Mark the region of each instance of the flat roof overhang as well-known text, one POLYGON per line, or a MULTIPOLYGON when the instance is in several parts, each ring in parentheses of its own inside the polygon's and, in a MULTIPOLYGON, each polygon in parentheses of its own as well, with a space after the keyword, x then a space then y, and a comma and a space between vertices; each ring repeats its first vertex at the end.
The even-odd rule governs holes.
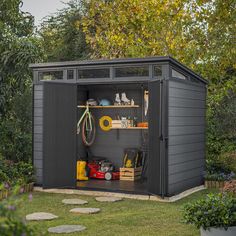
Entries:
POLYGON ((130 58, 108 59, 88 60, 74 61, 54 62, 30 64, 29 67, 34 70, 41 69, 64 67, 80 67, 87 66, 85 67, 92 66, 106 66, 132 64, 141 64, 143 63, 148 64, 159 63, 163 63, 167 62, 178 67, 182 69, 196 78, 202 82, 208 85, 208 81, 207 81, 199 75, 187 67, 170 56, 158 56, 156 57, 134 58, 130 58))

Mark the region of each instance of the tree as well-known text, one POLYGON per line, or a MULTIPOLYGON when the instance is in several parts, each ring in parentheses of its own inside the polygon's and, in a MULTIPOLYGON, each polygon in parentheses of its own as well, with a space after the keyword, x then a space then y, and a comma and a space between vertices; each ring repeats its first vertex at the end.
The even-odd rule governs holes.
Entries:
POLYGON ((89 47, 85 40, 85 35, 83 32, 80 24, 78 24, 87 10, 86 3, 80 0, 73 0, 68 3, 66 7, 55 14, 48 17, 46 19, 42 24, 39 33, 42 38, 43 47, 47 55, 47 61, 60 61, 73 60, 84 59, 88 57, 89 53, 89 47))
POLYGON ((28 115, 31 108, 31 95, 30 97, 32 80, 31 72, 28 67, 30 63, 38 61, 42 59, 43 55, 40 45, 40 40, 34 34, 33 17, 28 13, 22 12, 20 8, 22 4, 22 0, 2 0, 0 3, 0 52, 1 56, 0 61, 0 151, 6 158, 16 160, 22 159, 29 160, 31 156, 31 116, 28 115), (18 108, 21 107, 21 112, 18 108), (19 104, 20 101, 24 103, 19 104))
POLYGON ((236 146, 236 130, 232 127, 235 127, 236 119, 235 107, 236 101, 236 66, 235 62, 236 56, 235 38, 236 32, 236 4, 235 0, 229 0, 225 1, 217 0, 193 1, 167 0, 115 0, 111 1, 99 0, 89 0, 89 12, 82 20, 83 29, 86 34, 86 40, 91 45, 93 52, 92 57, 97 58, 138 57, 161 55, 171 55, 203 76, 209 81, 208 92, 208 156, 213 157, 223 152, 227 152, 227 147, 231 152, 236 146))
POLYGON ((88 15, 83 19, 82 23, 86 38, 92 47, 94 52, 93 57, 99 58, 134 57, 161 55, 174 55, 183 50, 186 44, 186 40, 183 36, 182 28, 184 24, 190 17, 186 12, 185 5, 187 1, 171 0, 173 1, 166 0, 162 1, 154 0, 150 1, 136 0, 129 0, 97 1, 91 0, 90 2, 88 15))
POLYGON ((90 0, 88 13, 82 20, 83 29, 86 34, 86 39, 93 49, 93 57, 98 58, 137 57, 163 55, 171 55, 177 59, 201 74, 206 78, 210 80, 224 76, 227 68, 235 68, 235 63, 236 53, 235 49, 236 21, 236 4, 234 0, 223 1, 219 0, 192 1, 178 0, 152 0, 148 1, 142 0, 115 0, 111 1, 99 0, 90 0))
POLYGON ((0 4, 0 52, 1 56, 0 61, 0 95, 1 93, 0 102, 0 115, 4 116, 9 109, 13 97, 18 93, 22 93, 24 89, 28 87, 31 82, 30 72, 28 68, 29 64, 30 63, 41 59, 42 54, 40 51, 40 43, 38 39, 33 36, 33 17, 29 13, 25 13, 20 10, 20 7, 23 1, 17 0, 3 0, 0 4))

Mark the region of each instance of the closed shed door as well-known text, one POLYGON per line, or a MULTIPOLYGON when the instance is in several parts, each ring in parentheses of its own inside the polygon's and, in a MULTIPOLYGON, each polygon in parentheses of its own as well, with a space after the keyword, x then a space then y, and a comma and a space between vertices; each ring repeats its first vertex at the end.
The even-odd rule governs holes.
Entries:
POLYGON ((162 98, 161 100, 162 94, 162 88, 160 80, 156 80, 149 82, 149 135, 149 139, 148 174, 148 191, 153 194, 162 195, 162 172, 161 167, 162 169, 161 156, 161 108, 162 98))
POLYGON ((68 84, 62 84, 50 82, 44 82, 44 93, 43 114, 44 118, 43 135, 43 188, 70 187, 76 187, 76 127, 77 91, 76 85, 68 84))

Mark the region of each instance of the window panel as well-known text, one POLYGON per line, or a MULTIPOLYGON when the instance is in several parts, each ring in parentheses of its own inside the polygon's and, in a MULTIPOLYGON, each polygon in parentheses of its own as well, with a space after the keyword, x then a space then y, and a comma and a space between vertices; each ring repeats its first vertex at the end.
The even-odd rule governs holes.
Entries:
POLYGON ((103 68, 99 69, 79 69, 78 72, 78 79, 82 79, 95 78, 109 78, 110 76, 110 72, 109 68, 103 68))
POLYGON ((46 71, 44 72, 39 72, 39 80, 42 81, 58 80, 63 80, 63 71, 46 71))
POLYGON ((161 66, 154 66, 154 76, 162 76, 162 70, 161 66))
POLYGON ((186 76, 179 72, 173 69, 172 70, 172 77, 181 79, 186 80, 186 76))
POLYGON ((74 79, 74 70, 68 70, 67 73, 67 79, 70 80, 74 79))
POLYGON ((148 77, 149 75, 149 67, 147 66, 142 66, 138 67, 121 67, 115 68, 115 77, 148 77))

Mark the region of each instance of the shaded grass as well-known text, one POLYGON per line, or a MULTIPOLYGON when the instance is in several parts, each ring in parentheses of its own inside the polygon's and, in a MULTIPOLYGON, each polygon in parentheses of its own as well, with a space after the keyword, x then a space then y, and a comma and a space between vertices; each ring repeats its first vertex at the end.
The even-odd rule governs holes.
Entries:
MULTIPOLYGON (((27 214, 40 211, 49 212, 59 216, 59 218, 52 221, 36 222, 29 222, 29 224, 35 226, 38 230, 38 231, 46 234, 48 228, 63 224, 80 224, 86 226, 86 230, 80 233, 75 233, 71 235, 112 236, 116 235, 129 236, 158 236, 156 235, 165 236, 195 236, 199 235, 199 231, 192 226, 181 223, 181 209, 184 203, 198 199, 208 193, 206 189, 205 191, 198 192, 175 203, 163 203, 152 201, 133 200, 125 199, 121 202, 107 203, 96 202, 94 197, 73 195, 57 194, 41 193, 37 192, 33 193, 33 199, 30 203, 28 199, 28 195, 22 195, 23 201, 19 209, 19 213, 23 218, 27 214), (96 207, 101 208, 101 213, 90 215, 81 215, 70 213, 69 210, 77 206, 66 205, 62 204, 62 200, 66 198, 78 198, 86 200, 89 202, 85 207, 96 207)), ((62 235, 69 235, 67 234, 59 234, 62 235)))

